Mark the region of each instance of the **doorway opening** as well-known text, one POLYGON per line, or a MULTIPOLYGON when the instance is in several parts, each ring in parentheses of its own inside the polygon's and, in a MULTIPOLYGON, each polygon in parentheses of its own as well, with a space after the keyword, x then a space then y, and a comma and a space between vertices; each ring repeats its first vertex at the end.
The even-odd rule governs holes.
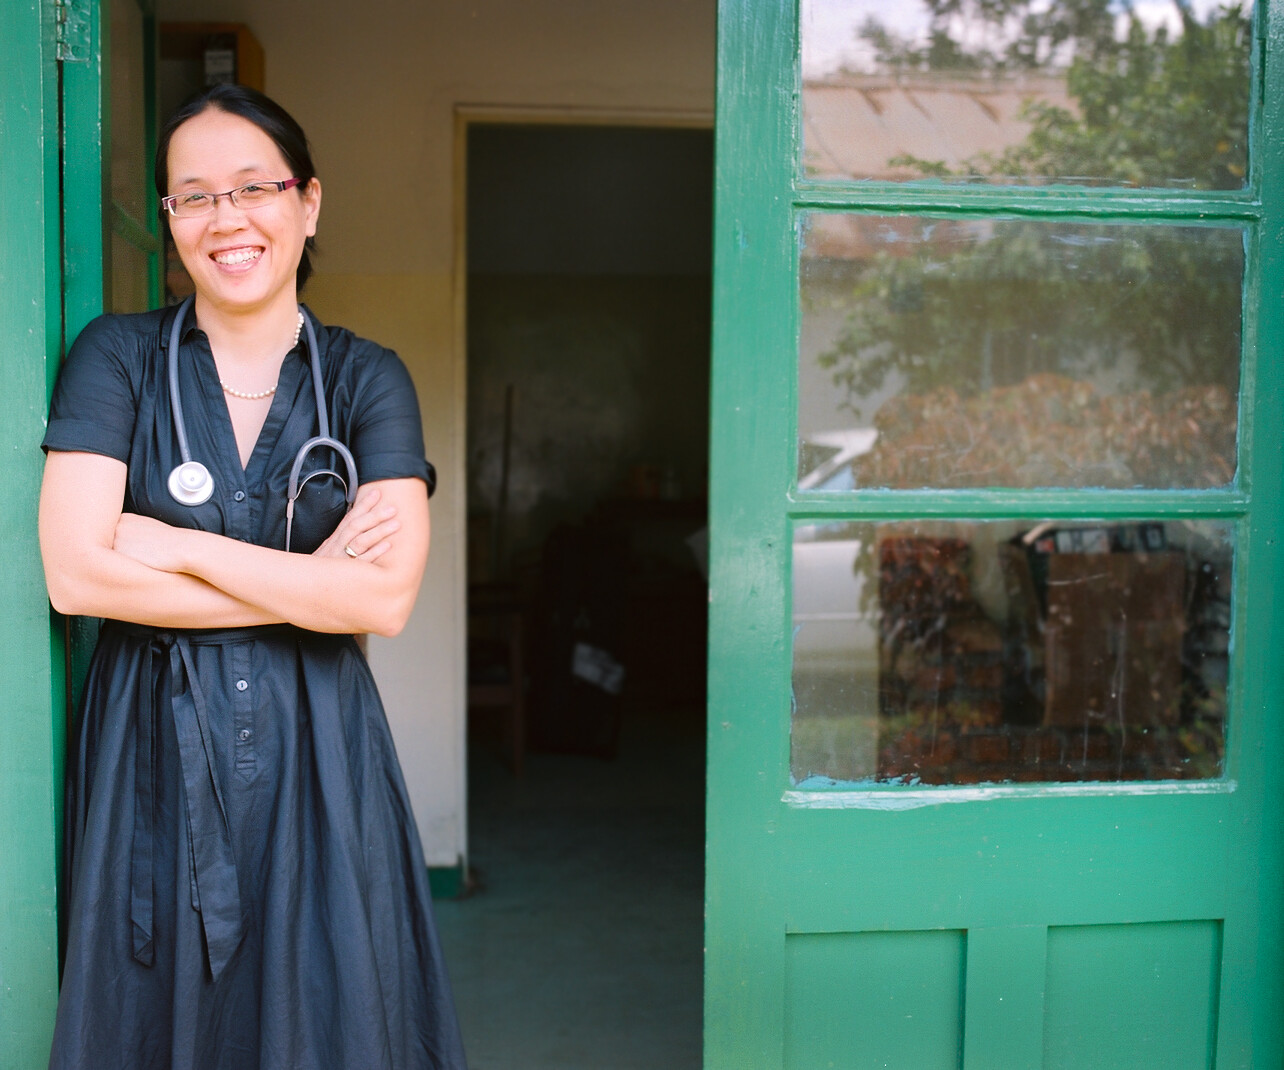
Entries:
POLYGON ((476 122, 466 126, 467 416, 469 659, 469 854, 479 893, 440 910, 444 941, 462 940, 451 959, 463 1028, 473 1058, 486 1067, 601 1067, 604 1049, 617 1067, 699 1066, 700 1058, 712 190, 712 133, 705 128, 476 122))

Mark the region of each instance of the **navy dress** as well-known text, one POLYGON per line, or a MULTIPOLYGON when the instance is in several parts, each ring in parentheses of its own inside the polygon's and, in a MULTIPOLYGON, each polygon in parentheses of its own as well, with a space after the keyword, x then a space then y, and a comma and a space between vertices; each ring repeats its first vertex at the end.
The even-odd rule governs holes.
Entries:
MULTIPOLYGON (((68 765, 69 939, 50 1067, 66 1070, 451 1070, 466 1065, 434 926, 424 859, 397 758, 371 673, 353 637, 319 634, 287 625, 223 630, 164 630, 106 621, 91 664, 68 765)), ((125 510, 283 549, 285 484, 296 452, 317 430, 316 406, 305 344, 288 354, 263 430, 244 471, 208 342, 190 317, 180 347, 180 383, 191 453, 214 473, 215 497, 195 509, 174 503, 165 485, 179 459, 168 397, 165 347, 172 310, 94 320, 78 338, 58 382, 44 447, 106 454, 128 464, 125 510)), ((361 481, 415 477, 431 482, 413 386, 396 354, 336 328, 317 327, 332 434, 353 451, 361 481)), ((310 553, 334 529, 346 506, 339 482, 320 475, 308 482, 296 508, 291 550, 310 553)), ((336 466, 320 454, 304 470, 336 466)))

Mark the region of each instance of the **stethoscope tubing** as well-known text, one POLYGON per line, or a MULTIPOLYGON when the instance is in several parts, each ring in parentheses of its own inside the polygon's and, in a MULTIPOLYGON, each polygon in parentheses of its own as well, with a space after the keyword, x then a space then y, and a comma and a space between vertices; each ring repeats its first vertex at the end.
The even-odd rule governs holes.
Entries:
MULTIPOLYGON (((184 320, 195 299, 190 296, 180 304, 170 329, 167 357, 168 387, 174 427, 182 463, 171 472, 168 482, 170 493, 178 503, 195 507, 208 501, 214 491, 214 480, 207 467, 192 458, 186 430, 179 385, 179 341, 184 320)), ((349 477, 346 482, 345 497, 349 510, 354 503, 359 483, 355 461, 348 448, 331 436, 320 365, 318 340, 310 316, 300 308, 304 323, 317 411, 318 435, 307 440, 297 452, 289 474, 286 509, 286 549, 289 550, 295 502, 301 485, 300 480, 303 465, 312 451, 321 448, 332 449, 343 461, 349 477)))

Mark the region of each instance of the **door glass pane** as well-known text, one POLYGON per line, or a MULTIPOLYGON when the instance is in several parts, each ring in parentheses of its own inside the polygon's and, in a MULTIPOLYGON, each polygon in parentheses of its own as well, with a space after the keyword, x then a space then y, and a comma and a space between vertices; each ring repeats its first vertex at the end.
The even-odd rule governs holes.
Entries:
POLYGON ((143 15, 137 0, 119 0, 110 4, 111 204, 107 206, 111 265, 109 305, 114 313, 142 311, 151 307, 150 254, 137 244, 147 238, 152 222, 147 209, 149 172, 144 78, 146 50, 143 15))
POLYGON ((116 314, 147 311, 151 306, 149 287, 149 258, 147 253, 139 249, 120 235, 113 233, 111 237, 111 280, 110 311, 116 314))
POLYGON ((1035 183, 1054 182, 1237 190, 1246 182, 1252 31, 1252 4, 1205 0, 1165 3, 1083 3, 1068 0, 801 0, 802 173, 809 178, 900 180, 930 178, 959 181, 1035 183))
POLYGON ((111 194, 113 201, 137 222, 143 223, 147 217, 146 198, 148 175, 146 140, 144 84, 144 44, 143 17, 136 0, 119 0, 110 4, 111 26, 110 104, 111 108, 111 194))
POLYGON ((885 216, 813 212, 803 215, 800 270, 799 489, 814 491, 875 487, 901 488, 1024 487, 1202 488, 1226 485, 1235 479, 1244 239, 1241 228, 885 216))
POLYGON ((1109 781, 1208 778, 1222 774, 1230 636, 1233 527, 1221 521, 1066 522, 1007 520, 800 524, 793 539, 793 710, 791 764, 794 782, 873 781, 938 784, 1019 781, 1109 781))

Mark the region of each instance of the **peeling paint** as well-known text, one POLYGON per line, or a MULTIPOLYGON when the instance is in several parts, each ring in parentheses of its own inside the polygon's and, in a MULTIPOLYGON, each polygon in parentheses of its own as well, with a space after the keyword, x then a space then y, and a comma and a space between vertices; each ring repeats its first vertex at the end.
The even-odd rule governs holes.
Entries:
POLYGON ((1148 796, 1182 796, 1231 794, 1239 788, 1235 780, 1180 782, 1175 781, 1115 784, 1097 783, 1045 785, 1008 785, 1000 784, 979 786, 851 791, 815 791, 793 790, 783 792, 782 801, 792 809, 821 810, 867 810, 893 812, 952 804, 1064 798, 1132 798, 1148 796))

